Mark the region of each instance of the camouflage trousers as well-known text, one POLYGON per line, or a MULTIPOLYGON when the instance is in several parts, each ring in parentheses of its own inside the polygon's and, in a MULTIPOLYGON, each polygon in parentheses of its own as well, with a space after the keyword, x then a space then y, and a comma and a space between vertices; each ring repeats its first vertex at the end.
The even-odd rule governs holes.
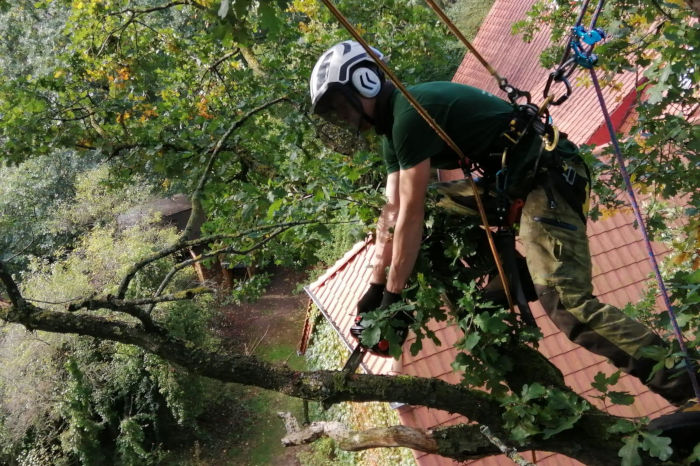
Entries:
MULTIPOLYGON (((651 389, 673 403, 679 404, 694 396, 688 376, 678 369, 662 369, 649 378, 656 361, 641 356, 641 349, 650 345, 667 346, 662 339, 641 323, 632 319, 615 307, 601 302, 593 295, 591 259, 585 225, 580 216, 558 191, 539 186, 528 194, 522 214, 520 226, 520 238, 525 248, 527 263, 540 301, 546 312, 558 328, 564 332, 569 339, 592 352, 607 358, 621 370, 637 377, 651 389), (547 194, 556 202, 553 209, 547 194)), ((587 176, 581 162, 573 165, 579 176, 587 176)))

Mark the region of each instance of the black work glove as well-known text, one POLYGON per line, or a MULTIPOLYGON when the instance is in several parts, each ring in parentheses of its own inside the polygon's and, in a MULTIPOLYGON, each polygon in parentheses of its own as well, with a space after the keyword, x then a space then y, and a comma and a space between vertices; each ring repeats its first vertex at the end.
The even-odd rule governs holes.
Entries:
POLYGON ((385 289, 385 285, 383 284, 370 283, 369 289, 367 291, 357 303, 357 313, 360 314, 366 313, 377 309, 382 303, 383 293, 385 289))
MULTIPOLYGON (((361 335, 364 330, 362 323, 362 314, 377 309, 386 309, 390 307, 395 303, 401 301, 401 295, 384 290, 382 294, 380 303, 376 306, 372 308, 366 307, 367 311, 360 311, 360 304, 370 292, 368 291, 358 303, 358 313, 355 323, 350 330, 352 336, 361 344, 361 335)), ((394 330, 399 338, 399 344, 403 344, 408 334, 408 326, 413 322, 413 318, 408 312, 400 311, 393 318, 400 321, 398 326, 394 325, 394 330)), ((378 343, 368 350, 374 354, 386 357, 390 355, 388 350, 390 346, 387 339, 381 338, 378 343)), ((376 295, 372 294, 372 298, 376 304, 376 295)))

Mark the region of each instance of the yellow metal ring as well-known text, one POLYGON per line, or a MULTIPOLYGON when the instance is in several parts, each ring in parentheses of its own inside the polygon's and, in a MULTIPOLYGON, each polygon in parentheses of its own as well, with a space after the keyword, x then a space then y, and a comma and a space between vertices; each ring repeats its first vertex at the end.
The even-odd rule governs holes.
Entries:
POLYGON ((553 133, 553 138, 551 142, 549 140, 546 134, 543 138, 543 139, 545 143, 545 150, 549 152, 555 149, 558 143, 559 139, 559 132, 558 128, 554 127, 552 127, 553 133))

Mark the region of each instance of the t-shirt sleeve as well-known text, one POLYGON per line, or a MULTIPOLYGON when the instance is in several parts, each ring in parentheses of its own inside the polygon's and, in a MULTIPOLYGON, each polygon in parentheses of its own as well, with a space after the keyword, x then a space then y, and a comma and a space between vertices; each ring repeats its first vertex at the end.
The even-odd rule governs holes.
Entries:
MULTIPOLYGON (((433 157, 445 150, 445 143, 430 125, 412 108, 405 112, 393 129, 393 147, 398 166, 401 169, 411 168, 426 159, 433 157)), ((442 119, 440 115, 430 110, 431 114, 440 125, 442 119)))
POLYGON ((393 146, 390 140, 383 136, 382 141, 382 153, 387 170, 387 173, 392 173, 398 171, 400 168, 393 146))

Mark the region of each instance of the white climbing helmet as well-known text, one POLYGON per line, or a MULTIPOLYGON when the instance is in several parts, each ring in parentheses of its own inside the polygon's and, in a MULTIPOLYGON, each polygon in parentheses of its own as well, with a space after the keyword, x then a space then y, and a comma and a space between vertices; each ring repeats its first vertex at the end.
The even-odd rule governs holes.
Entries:
MULTIPOLYGON (((310 91, 312 110, 317 113, 323 113, 324 109, 319 104, 328 91, 338 89, 347 97, 351 96, 347 91, 349 87, 364 97, 372 98, 377 96, 381 89, 384 78, 372 58, 358 42, 348 40, 336 44, 321 55, 314 67, 310 79, 310 91)), ((376 55, 383 60, 383 54, 376 49, 372 48, 376 55)))

